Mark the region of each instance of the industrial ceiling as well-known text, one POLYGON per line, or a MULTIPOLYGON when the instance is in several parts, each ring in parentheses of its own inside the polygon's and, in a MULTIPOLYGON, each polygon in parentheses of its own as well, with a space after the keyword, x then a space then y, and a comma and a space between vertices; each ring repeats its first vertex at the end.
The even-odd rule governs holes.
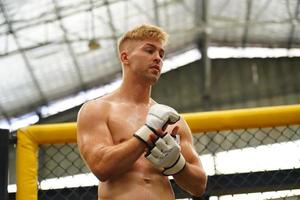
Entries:
POLYGON ((167 56, 179 53, 194 46, 198 38, 204 35, 211 46, 299 48, 300 44, 300 0, 0 0, 0 81, 0 120, 10 123, 12 119, 30 112, 40 113, 41 108, 53 102, 105 84, 110 82, 120 75, 121 69, 116 53, 117 39, 127 30, 141 23, 149 23, 161 26, 171 35, 167 49, 167 56))

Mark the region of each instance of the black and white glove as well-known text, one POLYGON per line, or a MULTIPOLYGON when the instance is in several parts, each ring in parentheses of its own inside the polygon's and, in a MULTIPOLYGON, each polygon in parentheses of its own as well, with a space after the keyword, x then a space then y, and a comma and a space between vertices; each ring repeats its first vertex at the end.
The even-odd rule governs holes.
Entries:
POLYGON ((163 137, 158 139, 155 143, 155 146, 151 149, 149 151, 145 156, 155 167, 159 168, 163 168, 163 174, 167 176, 172 175, 174 175, 178 173, 182 170, 184 169, 186 163, 185 159, 181 153, 181 149, 179 145, 176 141, 174 137, 167 133, 163 137))
POLYGON ((177 111, 170 107, 165 105, 159 104, 154 104, 154 105, 150 107, 148 114, 146 118, 146 123, 139 130, 135 131, 137 132, 133 135, 144 142, 149 146, 150 145, 151 147, 151 134, 155 134, 154 138, 158 137, 157 130, 161 129, 163 130, 165 129, 167 125, 176 123, 180 118, 180 116, 177 112, 177 111))

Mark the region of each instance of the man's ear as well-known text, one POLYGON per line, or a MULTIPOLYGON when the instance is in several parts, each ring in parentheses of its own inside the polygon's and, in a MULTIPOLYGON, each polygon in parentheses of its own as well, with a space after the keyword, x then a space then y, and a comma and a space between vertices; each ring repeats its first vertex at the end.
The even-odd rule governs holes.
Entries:
POLYGON ((122 63, 124 64, 128 64, 128 56, 127 52, 123 51, 120 53, 120 58, 122 63))

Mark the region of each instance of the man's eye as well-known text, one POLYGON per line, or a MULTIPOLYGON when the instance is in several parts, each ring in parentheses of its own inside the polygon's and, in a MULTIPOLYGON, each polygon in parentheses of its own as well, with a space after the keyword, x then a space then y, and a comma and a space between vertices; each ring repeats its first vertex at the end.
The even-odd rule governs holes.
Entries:
POLYGON ((148 53, 152 54, 154 51, 151 49, 146 49, 145 51, 148 53))

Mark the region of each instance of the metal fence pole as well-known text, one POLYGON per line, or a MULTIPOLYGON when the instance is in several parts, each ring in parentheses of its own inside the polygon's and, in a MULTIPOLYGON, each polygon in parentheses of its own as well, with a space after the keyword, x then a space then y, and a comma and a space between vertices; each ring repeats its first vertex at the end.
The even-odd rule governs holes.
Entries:
POLYGON ((8 156, 9 138, 9 130, 4 129, 0 129, 0 156, 1 160, 0 165, 0 199, 3 200, 8 200, 8 192, 7 188, 8 184, 8 156))

